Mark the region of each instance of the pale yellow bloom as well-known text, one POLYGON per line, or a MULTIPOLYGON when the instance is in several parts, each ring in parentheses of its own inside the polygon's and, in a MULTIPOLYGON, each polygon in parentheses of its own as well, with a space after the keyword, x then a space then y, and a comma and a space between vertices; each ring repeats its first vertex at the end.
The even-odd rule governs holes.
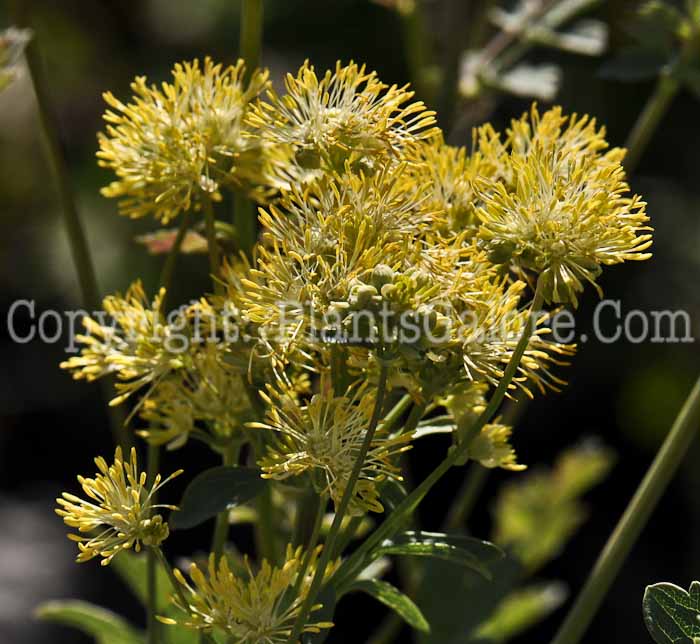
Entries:
MULTIPOLYGON (((177 619, 159 618, 165 624, 180 624, 190 629, 208 632, 217 631, 226 635, 238 644, 281 644, 287 641, 308 592, 320 549, 316 550, 312 555, 303 580, 299 581, 304 553, 301 548, 295 549, 288 545, 285 562, 282 567, 273 567, 267 560, 263 560, 259 570, 254 571, 248 559, 243 560, 246 570, 245 576, 238 576, 231 571, 226 557, 222 557, 217 566, 215 556, 211 554, 206 574, 194 563, 190 568, 191 585, 178 569, 174 571, 178 580, 183 587, 188 603, 184 606, 176 593, 171 600, 186 616, 177 619), (289 591, 298 584, 300 593, 295 597, 289 597, 289 591)), ((303 628, 304 633, 317 633, 334 625, 330 622, 319 621, 306 623, 303 628)), ((320 609, 322 604, 316 604, 311 611, 320 609)), ((329 566, 326 576, 334 570, 334 566, 329 566)))
MULTIPOLYGON (((339 504, 366 436, 375 402, 374 393, 362 388, 343 396, 335 396, 325 381, 319 393, 314 395, 308 403, 301 401, 283 382, 261 394, 269 405, 265 423, 250 423, 251 427, 273 431, 276 435, 269 445, 268 452, 259 462, 266 478, 282 479, 310 472, 313 480, 318 482, 319 491, 329 495, 335 504, 339 504)), ((400 471, 392 462, 392 457, 408 449, 407 442, 410 437, 390 438, 379 429, 373 437, 347 512, 356 515, 369 511, 380 512, 384 510, 380 502, 377 483, 388 478, 401 480, 400 471)))
POLYGON ((203 66, 197 60, 174 65, 172 83, 148 86, 145 77, 137 77, 131 86, 134 96, 129 104, 122 103, 109 92, 103 96, 112 109, 105 113, 106 133, 100 135, 99 165, 114 170, 118 178, 102 191, 105 196, 120 199, 120 212, 131 217, 140 217, 152 214, 165 224, 184 210, 201 208, 203 200, 221 201, 221 187, 242 188, 250 182, 261 183, 264 154, 259 140, 243 121, 251 103, 267 85, 267 72, 255 70, 249 83, 244 82, 244 63, 239 59, 234 66, 223 67, 206 57, 203 66))
POLYGON ((153 512, 160 509, 178 509, 173 506, 153 503, 154 495, 169 481, 181 474, 182 470, 177 471, 162 481, 159 473, 150 484, 144 471, 139 473, 135 448, 132 448, 128 462, 123 459, 121 448, 116 448, 114 462, 111 466, 101 457, 94 459, 99 471, 94 478, 77 477, 89 501, 65 492, 57 501, 60 507, 55 511, 69 527, 78 528, 79 534, 68 534, 69 538, 77 543, 80 550, 77 561, 84 562, 99 556, 103 558, 102 565, 108 565, 120 551, 133 548, 138 552, 142 546, 159 546, 169 535, 168 525, 159 514, 153 512), (92 536, 81 536, 92 532, 97 533, 92 536))
POLYGON ((601 293, 596 281, 604 266, 631 260, 644 260, 651 256, 645 252, 651 244, 644 202, 637 196, 628 196, 629 189, 621 163, 625 151, 618 149, 604 151, 607 147, 603 129, 596 129, 595 119, 563 116, 560 108, 555 108, 540 116, 534 106, 531 114, 513 123, 509 138, 512 184, 483 182, 483 203, 477 212, 482 223, 478 235, 496 262, 510 262, 522 274, 533 272, 541 275, 547 302, 578 303, 578 296, 587 281, 601 293))

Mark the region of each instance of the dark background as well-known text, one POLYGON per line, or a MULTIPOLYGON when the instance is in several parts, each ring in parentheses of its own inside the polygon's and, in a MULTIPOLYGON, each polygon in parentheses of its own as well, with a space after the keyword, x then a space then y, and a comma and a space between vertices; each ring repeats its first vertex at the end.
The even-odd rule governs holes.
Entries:
MULTIPOLYGON (((32 94, 25 79, 0 95, 0 299, 2 303, 0 390, 0 641, 12 644, 83 642, 76 632, 32 621, 32 608, 47 598, 76 597, 103 604, 139 620, 139 611, 113 573, 94 564, 73 565, 74 546, 64 538, 64 527, 53 513, 54 499, 63 489, 75 490, 74 474, 92 472, 92 457, 110 450, 106 418, 97 387, 74 382, 58 368, 66 338, 49 346, 37 341, 20 345, 10 341, 4 314, 18 298, 36 300, 36 312, 78 308, 80 298, 54 188, 41 148, 32 94)), ((132 77, 141 73, 156 81, 165 80, 174 61, 208 55, 225 62, 237 57, 240 3, 228 0, 67 1, 33 2, 33 21, 67 149, 71 171, 103 293, 124 289, 139 276, 152 293, 161 263, 133 242, 134 235, 157 228, 152 220, 129 221, 116 215, 116 203, 101 198, 97 190, 111 178, 95 165, 96 133, 101 127, 103 90, 126 99, 132 77)), ((616 450, 619 460, 609 479, 589 497, 591 517, 561 558, 541 572, 543 578, 563 579, 575 593, 647 467, 699 370, 696 344, 602 343, 591 341, 581 346, 573 366, 565 371, 570 384, 562 394, 537 399, 518 428, 514 439, 522 463, 551 463, 560 450, 586 436, 596 436, 616 450)), ((682 92, 658 129, 631 184, 646 197, 656 236, 652 261, 608 269, 601 281, 607 297, 621 300, 624 311, 684 308, 692 317, 696 334, 699 309, 698 266, 700 259, 700 132, 697 100, 682 92)), ((266 3, 264 62, 277 80, 309 57, 319 69, 350 58, 369 64, 385 81, 403 83, 408 77, 398 16, 366 0, 271 0, 266 3)), ((641 599, 645 584, 666 580, 685 586, 700 576, 700 543, 696 537, 700 513, 700 476, 696 444, 616 582, 585 641, 650 642, 641 619, 641 599)), ((608 126, 609 141, 620 146, 653 87, 651 83, 623 84, 602 80, 597 73, 602 61, 535 50, 534 59, 556 60, 565 73, 557 100, 569 111, 589 112, 608 126)), ((331 642, 358 642, 382 614, 373 604, 347 602, 342 606, 331 642)), ((178 266, 177 297, 184 301, 207 289, 206 260, 186 256, 178 266)), ((432 494, 423 515, 425 527, 435 526, 460 482, 461 472, 453 472, 432 494)), ((610 24, 612 52, 626 43, 623 29, 633 5, 608 2, 596 14, 610 24)), ((462 35, 461 26, 444 18, 444 0, 433 0, 426 5, 434 15, 431 33, 438 46, 462 35)), ((510 474, 493 474, 472 523, 478 535, 489 535, 489 497, 510 474)), ((528 101, 503 98, 495 103, 490 119, 498 130, 528 107, 528 101)), ((438 461, 443 445, 425 446, 411 455, 420 472, 438 461)), ((519 641, 548 641, 564 614, 560 612, 519 641)), ((577 316, 581 331, 591 328, 595 294, 588 291, 577 316)), ((208 454, 188 451, 186 466, 191 474, 211 464, 208 454)), ((168 547, 187 553, 193 545, 180 535, 168 547)), ((175 469, 175 459, 168 454, 163 471, 175 469)), ((28 322, 16 317, 18 332, 28 322)))

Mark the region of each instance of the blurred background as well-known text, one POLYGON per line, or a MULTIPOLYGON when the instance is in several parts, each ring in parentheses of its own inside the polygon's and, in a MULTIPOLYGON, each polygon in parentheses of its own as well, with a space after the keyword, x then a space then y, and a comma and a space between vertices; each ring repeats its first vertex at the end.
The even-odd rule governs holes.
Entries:
MULTIPOLYGON (((49 169, 43 153, 31 87, 25 76, 0 95, 0 347, 0 642, 11 644, 56 644, 89 641, 72 630, 34 621, 31 611, 45 599, 75 597, 102 604, 140 621, 140 611, 113 574, 94 564, 74 565, 75 550, 53 510, 55 497, 64 489, 75 490, 74 474, 93 472, 92 457, 110 452, 110 438, 98 387, 75 383, 59 368, 67 338, 48 345, 35 341, 20 345, 11 341, 5 317, 16 299, 35 300, 37 316, 46 309, 66 310, 80 307, 79 290, 49 169)), ((655 83, 647 74, 629 73, 625 83, 604 68, 632 42, 628 27, 636 5, 615 0, 596 4, 582 13, 598 30, 588 55, 535 46, 522 53, 528 66, 507 85, 475 91, 465 50, 491 42, 499 28, 473 19, 483 9, 473 0, 425 0, 423 31, 418 33, 407 19, 406 2, 355 0, 270 0, 265 2, 263 61, 277 82, 309 57, 319 69, 352 59, 365 63, 389 84, 418 80, 419 96, 438 109, 451 143, 469 145, 471 127, 488 119, 500 130, 529 106, 533 94, 543 107, 554 101, 569 111, 590 113, 607 126, 610 143, 622 145, 655 83), (416 75, 414 58, 422 42, 430 52, 427 66, 416 75), (449 77, 460 72, 461 99, 448 95, 449 77)), ((161 261, 134 242, 134 237, 157 228, 152 220, 129 221, 116 215, 116 204, 99 196, 99 188, 112 178, 95 164, 96 132, 102 128, 103 92, 108 90, 125 100, 134 75, 147 75, 153 82, 167 79, 173 62, 207 55, 227 63, 237 57, 240 2, 228 0, 57 0, 42 2, 27 3, 61 129, 102 292, 123 291, 135 278, 143 278, 148 292, 155 288, 161 261)), ((594 436, 615 450, 618 460, 608 479, 588 496, 589 520, 558 559, 540 572, 541 577, 561 580, 576 593, 673 420, 700 368, 698 344, 600 343, 592 339, 580 347, 563 393, 538 398, 517 427, 514 441, 521 463, 551 464, 564 447, 594 436)), ((624 310, 684 309, 690 314, 695 337, 700 319, 700 130, 697 98, 682 90, 662 121, 630 182, 634 191, 644 195, 655 231, 652 261, 608 269, 601 282, 607 297, 621 300, 624 310)), ((668 580, 685 587, 700 576, 700 485, 700 447, 696 444, 621 574, 584 641, 651 641, 642 622, 641 599, 646 584, 668 580)), ((331 642, 360 642, 383 612, 373 603, 359 600, 341 604, 331 642), (355 619, 361 605, 363 620, 355 619)), ((187 255, 179 262, 176 298, 184 302, 207 289, 206 260, 187 255)), ((438 523, 463 475, 456 470, 434 490, 422 515, 426 528, 438 523)), ((493 473, 471 523, 474 534, 488 536, 492 495, 514 474, 493 473)), ((518 641, 548 641, 564 614, 561 609, 518 641)), ((433 464, 445 445, 427 446, 412 454, 418 475, 433 464)), ((592 325, 596 294, 588 290, 576 317, 584 334, 592 325)), ((189 451, 186 467, 193 473, 210 465, 206 452, 189 451)), ((186 554, 198 535, 177 535, 169 547, 186 554)), ((13 317, 18 335, 29 327, 26 308, 13 317)), ((11 25, 10 7, 0 2, 2 27, 11 25)), ((166 455, 164 472, 174 469, 172 455, 166 455)))

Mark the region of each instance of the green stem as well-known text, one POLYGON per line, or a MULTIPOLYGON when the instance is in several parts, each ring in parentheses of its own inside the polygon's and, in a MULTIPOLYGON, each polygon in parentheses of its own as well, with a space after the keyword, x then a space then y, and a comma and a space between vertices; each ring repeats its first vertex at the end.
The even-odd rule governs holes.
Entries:
POLYGON ((634 172, 661 120, 679 91, 681 82, 679 72, 685 66, 695 53, 696 47, 695 41, 690 38, 686 43, 679 56, 661 72, 654 90, 644 107, 631 131, 625 144, 628 152, 623 163, 628 174, 634 172))
POLYGON ((170 294, 171 285, 178 257, 186 234, 189 227, 189 221, 190 219, 189 212, 184 212, 181 218, 180 226, 172 246, 167 256, 161 271, 159 283, 165 290, 165 296, 162 301, 161 306, 161 313, 166 315, 166 302, 170 294))
POLYGON ((418 0, 409 11, 401 12, 401 19, 404 43, 404 50, 409 70, 411 81, 419 99, 432 104, 432 88, 427 81, 427 73, 432 56, 431 47, 431 37, 425 26, 425 16, 420 0, 418 0))
POLYGON ((454 502, 449 509, 444 524, 445 531, 449 531, 463 528, 466 521, 470 515, 488 478, 489 470, 478 463, 472 463, 470 469, 454 502))
POLYGON ((404 414, 412 406, 412 399, 409 394, 405 394, 387 414, 382 421, 382 430, 385 432, 391 432, 401 419, 404 414))
MULTIPOLYGON (((255 70, 260 66, 262 46, 264 6, 262 0, 243 0, 241 8, 240 37, 240 57, 244 59, 246 66, 245 70, 244 83, 247 84, 255 70)), ((239 237, 240 249, 249 257, 258 237, 256 210, 252 201, 245 195, 237 192, 234 197, 234 221, 239 237)))
POLYGON ((585 584, 552 644, 577 644, 581 639, 647 523, 659 501, 680 465, 700 425, 700 378, 698 378, 662 446, 599 557, 585 584))
POLYGON ((314 518, 312 528, 308 540, 305 544, 306 549, 302 565, 296 580, 294 590, 292 597, 297 597, 299 593, 310 564, 315 549, 319 539, 320 531, 326 509, 327 499, 325 495, 318 496, 317 510, 314 518))
MULTIPOLYGON (((147 615, 147 640, 148 644, 156 644, 159 640, 159 624, 156 618, 157 606, 157 561, 159 548, 149 548, 147 552, 147 603, 146 607, 147 615)), ((148 484, 153 485, 160 467, 160 447, 156 445, 148 444, 147 451, 147 470, 148 484)), ((157 493, 153 495, 153 504, 157 504, 157 493)))
MULTIPOLYGON (((217 515, 212 545, 212 552, 217 563, 223 554, 229 530, 229 514, 228 510, 224 510, 217 515)), ((223 449, 222 460, 223 465, 235 465, 238 459, 240 444, 237 442, 232 442, 223 449)))
MULTIPOLYGON (((83 305, 90 313, 101 309, 101 304, 95 271, 85 232, 79 214, 66 160, 65 150, 62 143, 57 119, 53 110, 35 35, 26 46, 25 55, 29 75, 34 89, 40 125, 48 160, 58 192, 64 226, 68 237, 73 263, 77 273, 83 305)), ((134 442, 125 425, 126 415, 121 407, 107 406, 111 430, 115 444, 120 445, 127 451, 134 442)), ((106 403, 112 397, 113 379, 100 381, 101 394, 106 403)), ((20 4, 17 13, 20 27, 24 23, 20 4)))
POLYGON ((299 500, 296 513, 295 522, 296 523, 292 540, 293 547, 304 546, 309 542, 315 519, 317 515, 319 506, 322 502, 320 497, 311 484, 303 495, 299 500))
POLYGON ((266 486, 256 500, 256 506, 258 517, 255 534, 256 545, 257 551, 261 558, 265 558, 273 565, 278 563, 278 553, 276 544, 275 529, 273 518, 273 507, 270 486, 266 486))
POLYGON ((241 10, 240 37, 240 56, 245 60, 246 66, 246 70, 244 81, 247 84, 255 70, 260 66, 262 46, 263 24, 263 17, 264 11, 263 0, 243 0, 241 10))
POLYGON ((221 294, 222 290, 222 284, 218 278, 220 267, 220 256, 218 243, 216 238, 215 221, 212 200, 204 198, 203 203, 203 207, 205 219, 205 224, 208 247, 209 264, 213 287, 216 294, 221 294))
POLYGON ((325 571, 331 559, 344 517, 355 490, 355 486, 359 477, 376 431, 384 402, 386 391, 388 368, 384 361, 380 357, 380 371, 374 410, 362 445, 358 454, 342 497, 337 507, 331 528, 320 558, 310 587, 288 640, 289 644, 296 644, 312 606, 313 606, 325 576, 325 571))
POLYGON ((487 406, 470 430, 462 444, 457 448, 452 450, 427 478, 423 481, 401 502, 387 518, 337 570, 331 580, 337 591, 345 581, 353 578, 361 570, 367 555, 385 539, 396 533, 415 510, 424 497, 451 467, 466 456, 472 440, 493 417, 499 408, 515 375, 534 329, 536 320, 544 301, 541 281, 539 279, 526 325, 502 377, 487 406))

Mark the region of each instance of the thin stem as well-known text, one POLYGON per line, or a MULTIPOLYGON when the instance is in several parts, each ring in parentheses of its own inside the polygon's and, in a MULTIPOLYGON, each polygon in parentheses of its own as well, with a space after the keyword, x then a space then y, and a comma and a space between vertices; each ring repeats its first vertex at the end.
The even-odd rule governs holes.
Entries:
POLYGON ((470 430, 460 446, 448 453, 447 457, 401 502, 387 518, 336 571, 332 579, 335 588, 339 589, 345 581, 353 578, 361 568, 367 555, 385 539, 395 534, 417 507, 424 497, 451 467, 465 457, 468 452, 471 441, 494 416, 501 404, 516 372, 527 347, 544 300, 541 280, 538 280, 537 286, 526 324, 521 336, 502 377, 487 406, 470 430))
POLYGON ((258 517, 255 534, 256 546, 258 552, 261 557, 266 559, 273 565, 278 563, 278 553, 276 544, 275 529, 273 518, 273 507, 270 486, 266 486, 256 500, 256 506, 258 517))
POLYGON ((679 72, 695 54, 696 46, 694 39, 689 39, 685 44, 679 56, 661 72, 654 90, 644 107, 631 131, 625 144, 628 152, 623 163, 628 174, 634 172, 640 160, 661 120, 666 113, 681 86, 681 82, 679 72))
POLYGON ((263 17, 264 13, 263 0, 243 0, 241 10, 240 37, 240 56, 245 60, 246 66, 246 72, 244 78, 245 83, 247 84, 255 70, 260 66, 262 46, 263 24, 263 17))
MULTIPOLYGON (((214 555, 215 561, 218 565, 219 560, 223 554, 229 530, 229 514, 228 510, 224 510, 217 515, 212 545, 212 552, 214 555)), ((224 450, 222 456, 222 461, 223 465, 235 465, 238 459, 240 444, 236 442, 231 442, 224 450)))
POLYGON ((209 199, 204 199, 203 203, 203 207, 205 218, 205 224, 208 246, 208 250, 210 270, 214 291, 217 294, 221 294, 222 290, 221 282, 217 279, 220 268, 220 256, 218 244, 216 237, 215 224, 215 220, 212 201, 209 199))
POLYGON ((391 432, 401 419, 404 414, 412 405, 412 397, 408 394, 404 394, 400 400, 396 404, 386 415, 382 421, 382 429, 386 432, 391 432))
POLYGON ((466 477, 453 505, 450 507, 444 523, 444 529, 447 531, 455 530, 463 527, 472 511, 488 478, 489 470, 478 463, 472 463, 469 471, 466 477))
POLYGON ((182 586, 177 580, 174 574, 171 566, 164 554, 161 548, 156 546, 149 549, 149 552, 152 552, 155 560, 159 561, 166 573, 174 590, 183 606, 188 606, 190 602, 186 598, 183 591, 182 586))
MULTIPOLYGON (((28 70, 35 94, 39 119, 47 157, 57 189, 65 228, 70 246, 72 260, 78 276, 83 306, 90 312, 99 310, 101 306, 96 275, 84 228, 80 218, 67 164, 64 146, 62 142, 57 118, 53 110, 40 54, 35 35, 26 46, 25 55, 28 70)), ((125 425, 126 415, 121 407, 107 406, 114 443, 128 450, 134 442, 125 425)), ((106 403, 112 396, 112 379, 100 381, 101 394, 106 403)), ((17 12, 18 24, 24 23, 20 4, 17 12)))
POLYGON ((186 234, 189 227, 190 215, 187 211, 182 214, 179 228, 176 237, 163 265, 160 276, 159 284, 165 289, 165 296, 162 301, 161 306, 161 313, 166 314, 166 301, 170 294, 171 285, 178 257, 186 234))
MULTIPOLYGON (((147 638, 148 644, 156 644, 159 640, 159 624, 156 618, 157 602, 157 556, 156 551, 159 548, 149 548, 147 552, 147 597, 146 608, 147 630, 147 638)), ((153 485, 160 467, 160 447, 149 443, 147 449, 147 474, 149 485, 153 485)), ((153 494, 152 501, 154 505, 158 503, 157 492, 153 494)))
POLYGON ((314 489, 311 484, 298 501, 295 521, 295 527, 292 539, 292 545, 296 547, 300 546, 304 546, 309 542, 311 534, 313 530, 313 525, 318 512, 318 508, 322 501, 320 496, 314 489))
POLYGON ((674 422, 671 430, 599 557, 576 601, 551 644, 577 644, 581 639, 647 523, 660 499, 674 476, 697 433, 700 425, 700 379, 699 377, 674 422))
POLYGON ((294 590, 292 597, 297 597, 299 593, 310 564, 315 549, 319 539, 320 531, 326 509, 327 499, 326 495, 319 495, 318 500, 317 509, 308 541, 305 545, 306 549, 302 565, 296 580, 294 590))
POLYGON ((420 0, 413 4, 410 10, 401 12, 401 17, 404 45, 404 50, 412 84, 419 98, 429 103, 432 102, 432 88, 427 81, 427 72, 431 63, 432 53, 430 34, 426 28, 424 11, 420 0))
POLYGON ((388 368, 384 361, 380 359, 380 371, 374 410, 362 445, 360 449, 349 478, 341 500, 337 507, 332 525, 307 595, 303 603, 291 634, 288 640, 289 644, 296 644, 311 608, 314 604, 322 583, 339 534, 343 519, 355 490, 355 486, 359 477, 376 431, 384 402, 387 380, 388 368))
MULTIPOLYGON (((244 59, 246 66, 245 70, 244 83, 247 84, 255 70, 260 66, 262 46, 264 9, 263 0, 243 0, 241 8, 240 37, 240 57, 244 59)), ((237 192, 234 197, 234 221, 239 237, 240 249, 249 256, 257 239, 257 225, 256 210, 252 201, 243 194, 237 192)))

